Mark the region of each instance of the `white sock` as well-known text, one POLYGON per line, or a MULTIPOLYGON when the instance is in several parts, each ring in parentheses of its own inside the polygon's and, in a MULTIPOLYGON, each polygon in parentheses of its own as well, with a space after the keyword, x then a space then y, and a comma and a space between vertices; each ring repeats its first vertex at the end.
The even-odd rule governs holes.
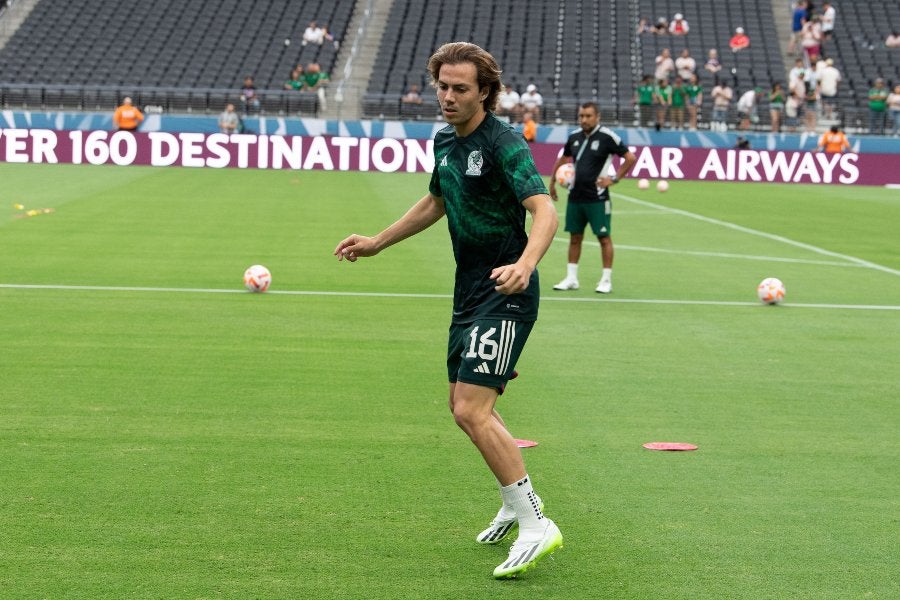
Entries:
POLYGON ((567 278, 571 280, 578 280, 578 263, 567 263, 567 278))
POLYGON ((503 487, 498 480, 497 483, 499 489, 500 489, 502 501, 502 505, 500 510, 497 515, 497 519, 505 520, 512 519, 516 517, 515 510, 511 505, 507 503, 506 498, 503 493, 503 487))
POLYGON ((501 488, 501 494, 503 498, 504 504, 511 506, 515 511, 518 521, 520 531, 519 535, 520 539, 539 538, 543 536, 545 522, 545 518, 540 507, 541 503, 540 499, 534 491, 529 477, 527 474, 523 479, 501 488))
POLYGON ((602 271, 602 275, 601 280, 611 281, 612 268, 604 268, 602 271))

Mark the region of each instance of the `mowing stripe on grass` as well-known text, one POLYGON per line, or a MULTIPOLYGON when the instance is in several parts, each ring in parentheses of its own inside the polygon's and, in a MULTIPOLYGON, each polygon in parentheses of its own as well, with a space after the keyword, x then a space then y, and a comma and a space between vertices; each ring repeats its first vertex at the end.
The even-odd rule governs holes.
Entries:
POLYGON ((632 197, 627 195, 616 194, 621 198, 635 203, 644 206, 675 213, 686 217, 753 235, 805 249, 816 253, 841 259, 869 268, 895 275, 900 277, 900 270, 894 269, 855 257, 835 252, 777 235, 749 228, 732 223, 683 210, 673 208, 632 197))
MULTIPOLYGON (((669 254, 678 254, 694 256, 704 256, 718 258, 738 259, 803 264, 852 268, 866 268, 865 265, 840 261, 825 261, 757 255, 751 255, 716 252, 680 250, 616 244, 616 250, 628 250, 669 254)), ((599 242, 585 240, 585 244, 599 248, 599 242)), ((567 238, 555 237, 553 241, 569 243, 567 238)))
MULTIPOLYGON (((76 291, 148 292, 153 293, 238 294, 251 294, 247 290, 238 289, 142 287, 132 286, 89 286, 34 284, 0 284, 0 289, 26 289, 76 291)), ((660 299, 637 299, 605 297, 565 297, 555 295, 543 296, 541 300, 571 302, 595 302, 641 304, 734 306, 760 306, 760 302, 738 301, 715 301, 660 299)), ((446 294, 326 291, 297 290, 268 290, 265 294, 272 295, 359 297, 413 298, 420 299, 452 299, 452 295, 446 294)), ((849 305, 843 304, 785 303, 781 305, 796 308, 844 309, 853 310, 880 310, 895 311, 900 310, 900 305, 849 305)))

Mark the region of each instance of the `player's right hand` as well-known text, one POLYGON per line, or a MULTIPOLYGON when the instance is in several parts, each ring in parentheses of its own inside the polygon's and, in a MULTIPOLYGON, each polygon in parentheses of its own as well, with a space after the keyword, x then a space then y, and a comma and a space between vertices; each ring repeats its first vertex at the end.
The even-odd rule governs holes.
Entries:
POLYGON ((334 255, 337 256, 339 261, 346 259, 351 262, 355 262, 360 257, 372 256, 377 253, 373 239, 369 237, 353 234, 339 243, 334 251, 334 255))

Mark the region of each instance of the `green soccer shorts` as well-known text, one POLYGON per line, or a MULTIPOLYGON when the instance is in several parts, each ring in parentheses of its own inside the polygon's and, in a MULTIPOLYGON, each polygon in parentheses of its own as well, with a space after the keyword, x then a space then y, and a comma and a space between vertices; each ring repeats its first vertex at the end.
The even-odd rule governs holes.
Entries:
POLYGON ((449 383, 460 382, 496 388, 501 394, 505 385, 512 376, 517 361, 520 356, 534 323, 497 319, 482 319, 466 324, 450 324, 447 361, 449 383))
POLYGON ((606 237, 611 235, 611 199, 600 202, 580 203, 569 203, 566 210, 565 231, 569 233, 583 234, 587 224, 590 223, 593 233, 598 237, 606 237))

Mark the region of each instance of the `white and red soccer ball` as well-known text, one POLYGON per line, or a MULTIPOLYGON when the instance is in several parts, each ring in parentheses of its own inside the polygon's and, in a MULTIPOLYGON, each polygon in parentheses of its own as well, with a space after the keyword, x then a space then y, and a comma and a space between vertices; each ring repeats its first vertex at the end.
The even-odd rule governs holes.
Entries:
POLYGON ((265 266, 259 265, 254 265, 246 269, 244 276, 244 284, 247 289, 252 292, 259 293, 265 292, 271 284, 272 278, 271 274, 265 266))
POLYGON ((638 180, 637 185, 638 189, 642 190, 646 190, 650 188, 650 184, 649 180, 645 178, 642 178, 638 180))
POLYGON ((780 303, 784 299, 785 293, 785 287, 782 281, 773 277, 762 280, 757 288, 757 294, 760 301, 771 305, 780 303))
POLYGON ((667 180, 659 180, 656 185, 657 191, 660 192, 665 192, 669 189, 669 185, 667 180))
POLYGON ((571 187, 574 181, 575 171, 575 166, 571 163, 565 163, 556 170, 555 179, 558 184, 567 188, 571 187))

